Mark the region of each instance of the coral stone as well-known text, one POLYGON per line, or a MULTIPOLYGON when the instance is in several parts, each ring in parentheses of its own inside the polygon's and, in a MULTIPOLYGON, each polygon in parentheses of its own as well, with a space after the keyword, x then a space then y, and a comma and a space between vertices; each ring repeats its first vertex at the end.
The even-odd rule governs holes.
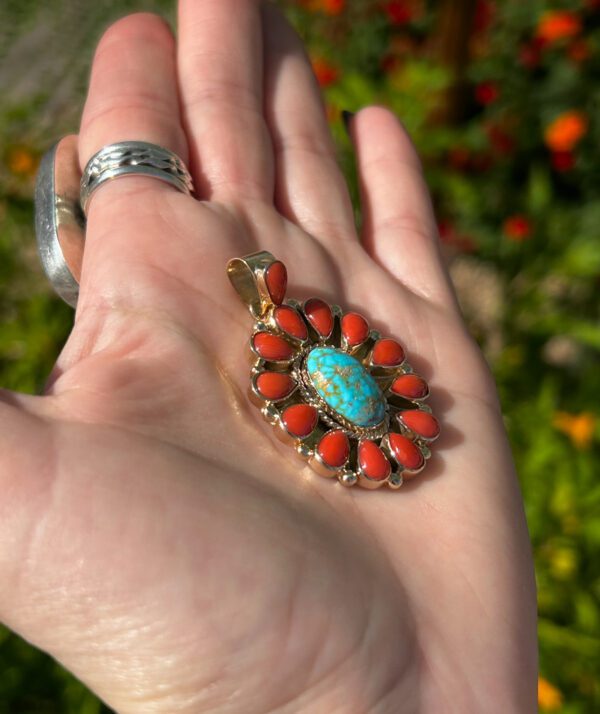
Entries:
POLYGON ((298 312, 294 309, 288 306, 280 306, 275 309, 274 314, 275 322, 279 328, 288 334, 300 340, 306 340, 308 336, 308 331, 305 323, 298 312))
POLYGON ((439 435, 440 431, 439 423, 435 417, 426 411, 416 409, 412 410, 402 411, 399 416, 402 423, 417 435, 429 440, 434 439, 439 435))
POLYGON ((332 332, 334 323, 333 316, 330 306, 325 302, 318 298, 312 298, 307 300, 304 306, 304 312, 308 320, 312 326, 320 336, 325 337, 329 336, 332 332))
POLYGON ((340 430, 334 430, 325 434, 320 441, 317 448, 318 453, 324 463, 328 466, 335 468, 342 467, 346 462, 348 458, 350 449, 348 438, 344 432, 340 430))
POLYGON ((366 340, 369 334, 369 326, 365 318, 361 314, 351 312, 344 315, 341 321, 341 329, 348 345, 352 347, 360 344, 366 340))
POLYGON ((295 381, 289 374, 277 372, 262 372, 256 379, 256 387, 261 396, 268 400, 276 401, 287 397, 293 390, 295 386, 295 381))
POLYGON ((270 265, 265 274, 265 281, 271 299, 275 305, 280 305, 284 299, 287 286, 287 271, 284 264, 280 261, 276 261, 270 265))
POLYGON ((312 387, 332 410, 354 425, 361 427, 371 427, 381 423, 385 415, 386 401, 374 378, 356 358, 338 349, 330 347, 315 347, 307 356, 305 365, 312 387))
POLYGON ((390 463, 381 449, 375 442, 368 440, 361 440, 358 447, 358 460, 361 471, 364 475, 373 480, 378 481, 385 480, 389 475, 391 471, 390 463))
POLYGON ((264 359, 270 361, 280 361, 289 360, 294 356, 295 348, 283 338, 267 332, 257 332, 253 338, 253 346, 255 351, 264 359))
POLYGON ((299 438, 303 438, 309 435, 314 429, 317 423, 318 417, 318 413, 315 407, 305 404, 298 404, 291 406, 284 410, 281 417, 283 423, 288 432, 293 436, 299 438))
POLYGON ((404 360, 404 351, 401 345, 394 340, 387 338, 377 341, 373 349, 371 360, 374 365, 388 367, 394 367, 400 365, 404 360))
POLYGON ((406 374, 398 377, 393 383, 390 390, 395 394, 408 399, 421 399, 428 395, 429 392, 427 383, 419 376, 412 374, 406 374))
POLYGON ((399 464, 406 469, 412 470, 416 470, 420 469, 424 461, 423 455, 417 446, 411 441, 403 435, 395 433, 389 433, 389 442, 391 450, 399 464))

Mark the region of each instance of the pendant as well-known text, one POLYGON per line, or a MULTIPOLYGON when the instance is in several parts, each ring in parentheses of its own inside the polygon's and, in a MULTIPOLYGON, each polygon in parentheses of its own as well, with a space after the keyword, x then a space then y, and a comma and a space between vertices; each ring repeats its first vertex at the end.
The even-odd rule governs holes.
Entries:
POLYGON ((347 312, 316 297, 300 302, 286 298, 287 272, 284 265, 265 250, 228 262, 228 277, 255 320, 250 340, 251 369, 249 396, 267 421, 275 426, 277 435, 296 449, 320 475, 336 479, 345 486, 357 485, 370 489, 386 486, 396 489, 422 471, 430 454, 429 444, 441 433, 438 422, 424 403, 430 392, 424 379, 414 373, 399 342, 370 329, 367 320, 358 312, 347 312))

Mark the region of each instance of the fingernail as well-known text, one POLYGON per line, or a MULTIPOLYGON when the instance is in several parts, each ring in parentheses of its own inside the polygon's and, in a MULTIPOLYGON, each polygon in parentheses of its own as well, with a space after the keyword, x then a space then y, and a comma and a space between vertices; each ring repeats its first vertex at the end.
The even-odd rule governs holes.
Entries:
POLYGON ((355 115, 355 113, 347 110, 342 110, 341 113, 342 120, 346 131, 350 137, 350 128, 351 122, 355 115))

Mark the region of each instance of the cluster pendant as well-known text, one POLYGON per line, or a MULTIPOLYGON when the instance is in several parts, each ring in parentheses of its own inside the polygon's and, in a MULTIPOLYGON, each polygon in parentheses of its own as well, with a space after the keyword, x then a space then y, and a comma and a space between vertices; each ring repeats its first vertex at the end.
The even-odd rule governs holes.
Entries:
POLYGON ((275 426, 280 437, 291 443, 320 475, 335 478, 345 486, 357 485, 371 489, 387 486, 395 490, 422 471, 430 455, 429 445, 439 436, 439 423, 424 402, 430 394, 426 381, 411 369, 401 342, 370 329, 367 319, 357 312, 345 312, 317 297, 301 302, 286 298, 287 272, 283 263, 265 251, 229 261, 227 271, 232 284, 249 309, 255 321, 250 340, 250 351, 252 366, 249 395, 267 420, 275 426))

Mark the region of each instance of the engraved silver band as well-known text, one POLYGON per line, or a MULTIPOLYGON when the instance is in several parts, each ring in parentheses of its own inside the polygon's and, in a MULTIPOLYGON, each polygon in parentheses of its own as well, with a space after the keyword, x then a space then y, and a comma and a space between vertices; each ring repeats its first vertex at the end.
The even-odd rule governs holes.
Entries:
POLYGON ((104 183, 116 178, 133 174, 153 177, 171 184, 180 191, 189 195, 193 192, 193 183, 191 175, 182 160, 173 152, 156 144, 140 141, 124 141, 105 146, 88 161, 81 178, 80 193, 80 202, 85 215, 93 192, 104 183))

